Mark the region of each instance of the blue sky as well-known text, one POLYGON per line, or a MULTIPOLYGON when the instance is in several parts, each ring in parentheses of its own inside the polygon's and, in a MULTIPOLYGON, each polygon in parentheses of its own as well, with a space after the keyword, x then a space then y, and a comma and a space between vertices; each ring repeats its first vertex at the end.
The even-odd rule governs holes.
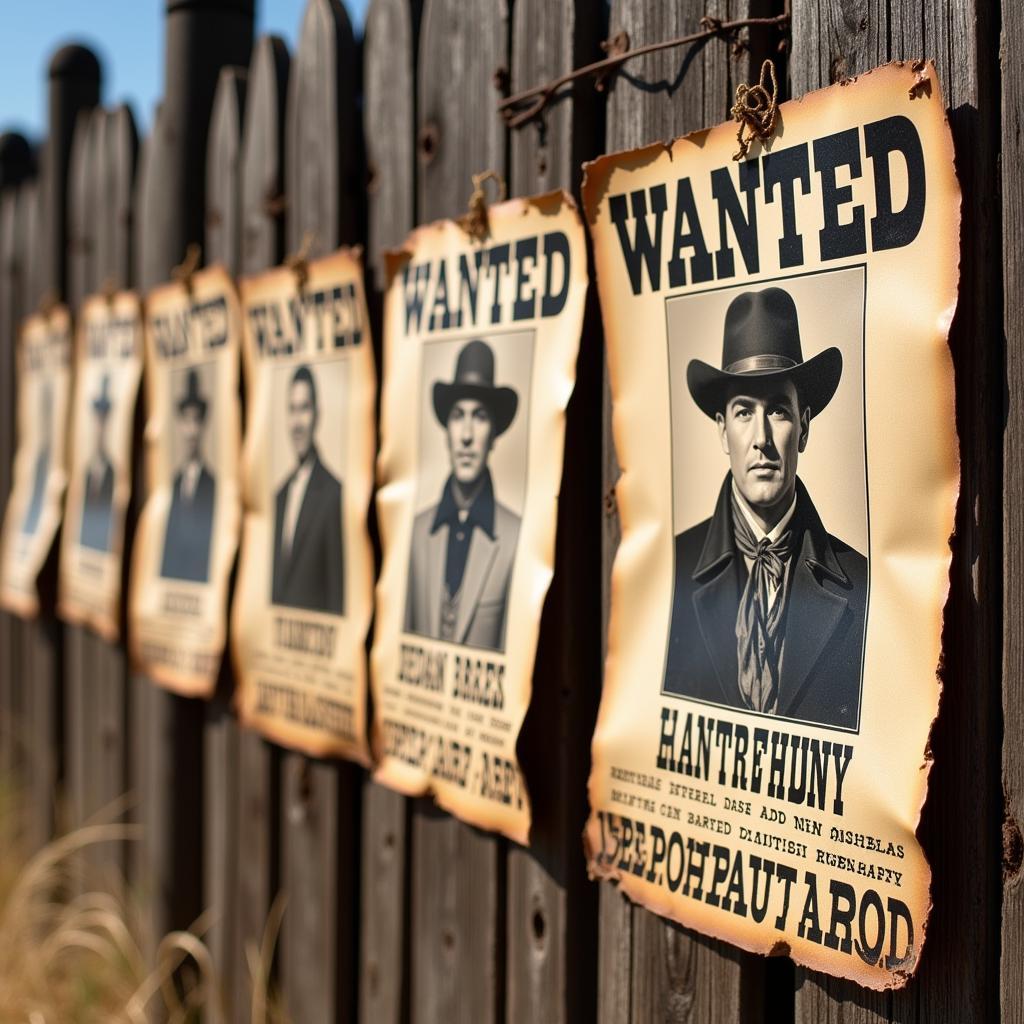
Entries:
MULTIPOLYGON (((0 33, 0 131, 17 130, 36 141, 46 133, 46 71, 51 54, 70 40, 86 44, 98 55, 103 70, 103 103, 130 102, 141 131, 148 129, 153 107, 163 88, 163 20, 166 0, 5 0, 0 33)), ((282 36, 293 50, 306 0, 257 0, 257 34, 271 32, 282 36)), ((357 33, 361 28, 368 0, 344 0, 357 33)))

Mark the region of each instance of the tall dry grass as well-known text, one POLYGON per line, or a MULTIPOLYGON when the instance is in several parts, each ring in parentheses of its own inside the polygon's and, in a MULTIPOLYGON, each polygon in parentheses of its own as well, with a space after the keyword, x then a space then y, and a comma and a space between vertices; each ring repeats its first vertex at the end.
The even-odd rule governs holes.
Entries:
MULTIPOLYGON (((140 826, 102 819, 64 834, 33 855, 25 853, 23 804, 15 790, 0 781, 0 1024, 148 1024, 152 1022, 225 1024, 227 1017, 218 971, 203 936, 214 916, 207 912, 189 930, 165 935, 148 958, 142 909, 108 859, 95 856, 101 845, 140 839, 140 826)), ((252 980, 250 1018, 253 1024, 289 1024, 272 987, 271 966, 284 903, 279 899, 272 908, 260 946, 245 950, 252 980)))

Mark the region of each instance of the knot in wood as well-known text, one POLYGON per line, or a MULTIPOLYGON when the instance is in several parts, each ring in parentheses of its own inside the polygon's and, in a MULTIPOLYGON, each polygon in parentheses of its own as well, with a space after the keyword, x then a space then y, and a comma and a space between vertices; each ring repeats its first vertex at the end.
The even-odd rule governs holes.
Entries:
POLYGON ((762 66, 759 82, 754 85, 740 84, 737 88, 735 102, 730 112, 739 125, 737 136, 739 149, 732 159, 741 160, 747 156, 750 144, 755 138, 764 142, 771 137, 775 129, 778 110, 778 84, 774 63, 767 58, 762 66))

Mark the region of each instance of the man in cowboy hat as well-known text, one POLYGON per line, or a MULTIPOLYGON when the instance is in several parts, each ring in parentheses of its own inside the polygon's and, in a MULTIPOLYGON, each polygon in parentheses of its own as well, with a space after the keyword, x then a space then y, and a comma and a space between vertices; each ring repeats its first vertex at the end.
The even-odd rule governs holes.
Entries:
POLYGON ((496 500, 488 460, 495 441, 512 423, 518 407, 518 395, 512 388, 495 386, 495 364, 493 350, 481 339, 468 342, 458 353, 454 381, 433 384, 433 411, 445 431, 451 468, 439 504, 419 514, 414 521, 407 586, 406 631, 470 646, 499 651, 504 649, 507 599, 521 519, 496 500))
POLYGON ((835 726, 857 728, 868 577, 865 557, 827 532, 803 483, 797 475, 797 461, 808 442, 811 420, 827 406, 839 385, 843 356, 834 346, 804 362, 796 307, 790 294, 778 286, 740 294, 730 303, 725 318, 722 369, 692 359, 686 372, 689 391, 700 409, 716 422, 720 441, 730 464, 712 517, 676 536, 673 609, 664 691, 757 712, 835 726))
POLYGON ((111 406, 110 393, 110 375, 105 373, 102 378, 99 394, 94 397, 91 404, 95 417, 94 449, 86 467, 85 490, 79 538, 81 546, 100 551, 109 551, 112 501, 114 485, 114 470, 106 449, 106 434, 111 406))
POLYGON ((342 485, 322 463, 315 444, 318 415, 317 395, 312 370, 301 364, 293 373, 288 394, 289 429, 297 464, 276 494, 272 595, 273 604, 339 615, 344 613, 344 569, 342 535, 342 485))
POLYGON ((209 557, 215 496, 215 479, 204 463, 201 450, 208 404, 200 390, 198 369, 189 368, 185 393, 177 402, 177 423, 184 453, 183 464, 174 477, 172 501, 166 529, 161 572, 162 577, 197 582, 206 582, 209 574, 209 557))
POLYGON ((22 534, 29 536, 34 535, 39 525, 45 500, 50 471, 53 398, 49 383, 43 382, 40 389, 39 430, 39 441, 35 459, 33 475, 33 485, 28 508, 22 526, 22 534))

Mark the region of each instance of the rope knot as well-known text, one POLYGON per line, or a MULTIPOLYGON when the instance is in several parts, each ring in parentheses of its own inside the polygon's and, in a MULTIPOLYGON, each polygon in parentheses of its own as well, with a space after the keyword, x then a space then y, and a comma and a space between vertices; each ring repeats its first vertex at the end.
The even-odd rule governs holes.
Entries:
POLYGON ((201 260, 201 247, 196 243, 190 243, 187 247, 183 261, 172 269, 171 274, 172 280, 182 285, 188 294, 191 295, 194 274, 199 267, 201 260))
POLYGON ((285 258, 285 264, 295 275, 299 292, 304 289, 309 277, 309 258, 317 236, 315 231, 306 229, 298 250, 285 258))
POLYGON ((759 82, 754 85, 741 84, 737 87, 735 103, 730 112, 739 126, 737 137, 739 149, 732 159, 739 161, 746 157, 751 143, 755 138, 766 142, 775 131, 778 111, 778 85, 774 63, 767 58, 762 65, 759 82))
POLYGON ((474 239, 481 241, 487 236, 489 230, 488 215, 488 206, 484 184, 489 181, 494 182, 497 190, 497 202, 505 201, 507 190, 505 180, 497 171, 490 169, 472 176, 473 190, 470 196, 466 213, 459 218, 458 223, 474 239))

